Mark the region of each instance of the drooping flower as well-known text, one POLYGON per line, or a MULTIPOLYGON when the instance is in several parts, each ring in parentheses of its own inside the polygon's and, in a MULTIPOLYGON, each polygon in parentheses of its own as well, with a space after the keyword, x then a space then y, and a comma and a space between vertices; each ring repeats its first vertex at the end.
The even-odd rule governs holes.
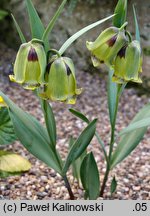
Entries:
POLYGON ((120 83, 132 81, 133 82, 142 83, 142 81, 139 77, 139 73, 142 72, 142 63, 141 50, 140 43, 136 40, 135 40, 131 42, 126 46, 124 47, 119 51, 115 60, 114 67, 114 72, 113 81, 120 83))
POLYGON ((89 51, 91 52, 92 56, 92 61, 94 66, 96 67, 103 63, 104 63, 109 66, 113 65, 113 61, 116 56, 118 52, 127 42, 127 41, 124 30, 122 28, 121 30, 118 28, 114 27, 110 27, 103 31, 99 36, 94 42, 88 42, 87 40, 86 44, 89 51))
POLYGON ((74 65, 71 59, 67 57, 56 57, 58 58, 54 59, 48 64, 47 68, 46 77, 47 85, 44 90, 45 91, 38 95, 41 95, 39 96, 45 99, 50 99, 53 101, 60 101, 65 102, 69 104, 75 104, 76 100, 76 95, 78 95, 80 94, 82 90, 81 89, 77 89, 77 87, 75 75, 75 70, 74 65))
POLYGON ((33 40, 27 43, 25 43, 21 45, 17 54, 16 59, 14 65, 14 75, 10 75, 10 80, 23 85, 24 88, 29 89, 34 89, 42 84, 44 84, 44 77, 46 66, 46 56, 44 48, 42 42, 36 39, 33 39, 33 40))

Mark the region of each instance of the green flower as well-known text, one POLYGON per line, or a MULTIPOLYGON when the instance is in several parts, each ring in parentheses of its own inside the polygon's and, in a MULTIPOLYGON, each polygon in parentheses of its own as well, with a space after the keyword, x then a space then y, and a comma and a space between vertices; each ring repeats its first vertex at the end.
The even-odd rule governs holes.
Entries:
POLYGON ((52 58, 53 60, 49 63, 47 67, 46 78, 47 83, 48 83, 44 90, 44 92, 38 95, 44 99, 50 99, 53 101, 60 101, 65 102, 69 104, 75 104, 76 100, 76 95, 80 94, 82 90, 81 89, 77 89, 75 74, 75 70, 74 65, 71 59, 66 57, 58 57, 54 58, 56 59, 52 58))
POLYGON ((126 46, 124 47, 119 51, 115 60, 114 68, 114 72, 113 81, 116 82, 120 83, 132 81, 133 82, 142 83, 142 81, 139 77, 139 72, 142 72, 142 63, 141 50, 140 45, 138 41, 134 40, 126 46))
POLYGON ((124 30, 114 27, 110 27, 103 31, 99 36, 94 42, 86 42, 87 47, 90 52, 91 52, 92 56, 92 61, 94 66, 96 67, 103 63, 104 63, 110 67, 113 63, 113 61, 116 56, 118 52, 127 42, 127 41, 124 30))
POLYGON ((27 43, 25 43, 21 45, 17 54, 14 66, 14 75, 10 75, 10 80, 23 85, 24 88, 28 89, 32 89, 32 90, 45 83, 44 80, 44 76, 46 65, 46 56, 42 42, 36 39, 33 39, 33 40, 27 43))

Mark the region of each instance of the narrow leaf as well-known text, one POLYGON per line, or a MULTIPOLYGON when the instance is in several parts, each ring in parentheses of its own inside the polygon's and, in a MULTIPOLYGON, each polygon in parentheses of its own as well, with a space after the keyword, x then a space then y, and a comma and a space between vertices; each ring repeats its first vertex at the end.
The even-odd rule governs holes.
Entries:
POLYGON ((16 140, 17 140, 17 138, 15 134, 12 122, 9 115, 8 108, 4 107, 3 107, 1 108, 0 109, 0 145, 4 145, 11 144, 16 140))
POLYGON ((63 174, 67 174, 66 173, 68 170, 72 162, 74 162, 85 150, 90 143, 95 133, 96 127, 96 122, 97 120, 96 119, 92 121, 83 131, 78 138, 74 143, 67 157, 63 170, 63 174))
MULTIPOLYGON (((120 140, 112 156, 111 163, 111 169, 113 168, 119 163, 127 157, 137 146, 143 138, 144 135, 147 129, 147 126, 139 128, 138 128, 133 131, 130 132, 126 134, 121 136, 120 140)), ((146 105, 138 112, 138 113, 130 123, 131 125, 137 122, 142 120, 143 119, 150 118, 150 103, 146 105)))
MULTIPOLYGON (((69 110, 71 113, 85 122, 89 124, 90 122, 86 116, 82 113, 74 109, 69 109, 69 110)), ((98 141, 101 146, 104 153, 104 155, 106 159, 107 160, 108 160, 107 155, 105 148, 104 142, 102 140, 97 131, 96 130, 95 135, 98 141)))
POLYGON ((66 5, 67 0, 63 0, 60 6, 51 20, 46 29, 44 32, 42 39, 44 42, 47 38, 48 40, 48 36, 51 32, 58 18, 62 12, 63 8, 64 10, 65 3, 66 5))
POLYGON ((11 14, 12 18, 18 33, 21 41, 22 43, 26 43, 26 40, 23 33, 22 32, 22 31, 15 18, 13 15, 14 14, 11 14))
POLYGON ((112 15, 106 18, 96 22, 85 27, 80 30, 70 37, 62 46, 59 51, 60 54, 62 55, 71 44, 81 36, 88 31, 97 26, 101 24, 114 16, 115 15, 112 15))
MULTIPOLYGON (((78 159, 73 162, 72 165, 72 170, 73 176, 76 180, 77 178, 77 180, 80 185, 80 168, 83 160, 86 155, 86 150, 85 150, 78 159)), ((75 141, 75 139, 71 137, 70 140, 69 144, 70 150, 73 145, 75 141)))
POLYGON ((114 16, 113 21, 113 25, 119 28, 126 22, 127 10, 127 0, 119 0, 117 4, 115 9, 114 14, 116 14, 116 16, 114 16))
POLYGON ((135 33, 136 37, 136 41, 137 39, 140 43, 140 34, 139 27, 137 19, 136 11, 134 5, 133 6, 134 19, 135 25, 135 29, 136 35, 135 33))
POLYGON ((40 18, 38 14, 37 13, 36 9, 35 9, 31 0, 26 0, 26 4, 28 12, 29 17, 30 25, 32 36, 32 38, 42 39, 42 38, 44 31, 45 30, 40 18))
POLYGON ((30 162, 26 159, 16 154, 9 152, 0 150, 0 171, 12 173, 17 172, 23 172, 28 171, 31 167, 31 166, 30 162))
POLYGON ((99 174, 96 162, 94 158, 93 153, 89 153, 84 159, 81 165, 80 173, 81 179, 82 184, 86 194, 86 196, 88 196, 90 200, 95 200, 97 199, 99 195, 100 185, 99 174))
POLYGON ((5 95, 0 91, 0 96, 2 96, 5 102, 8 106, 11 119, 12 120, 15 132, 18 138, 27 150, 36 157, 41 160, 59 173, 61 173, 61 168, 56 155, 53 151, 49 142, 49 139, 48 134, 46 130, 34 117, 29 114, 25 112, 16 105, 5 95))
POLYGON ((120 132, 119 136, 121 136, 125 134, 140 128, 146 127, 150 126, 150 117, 146 118, 143 119, 130 124, 129 126, 124 129, 120 132))
POLYGON ((113 126, 115 118, 116 112, 117 100, 118 88, 117 83, 113 82, 112 83, 113 70, 111 70, 109 71, 108 82, 108 100, 109 114, 111 126, 113 126))
POLYGON ((74 109, 69 109, 69 110, 71 113, 85 122, 89 124, 90 121, 88 119, 85 115, 78 111, 74 109))
POLYGON ((112 181, 111 184, 111 194, 113 194, 116 190, 117 186, 117 182, 115 176, 114 176, 112 181))

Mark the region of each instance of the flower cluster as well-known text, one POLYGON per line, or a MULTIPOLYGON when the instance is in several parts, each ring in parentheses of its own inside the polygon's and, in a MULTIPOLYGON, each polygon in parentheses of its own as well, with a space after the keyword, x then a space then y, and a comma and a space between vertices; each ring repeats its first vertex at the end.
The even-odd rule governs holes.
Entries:
POLYGON ((74 104, 76 101, 76 95, 81 94, 81 89, 77 89, 74 64, 70 58, 64 57, 57 55, 52 56, 47 63, 47 56, 44 47, 43 42, 34 38, 31 42, 25 43, 21 45, 17 54, 16 59, 14 65, 14 75, 10 75, 10 80, 20 84, 26 89, 30 89, 33 90, 37 88, 43 87, 41 92, 38 95, 44 99, 50 99, 54 101, 60 101, 65 102, 69 104, 74 104))
POLYGON ((87 47, 90 52, 91 52, 93 65, 96 67, 103 63, 107 64, 106 65, 114 70, 113 81, 119 83, 128 82, 130 81, 140 83, 142 82, 140 78, 139 77, 139 72, 142 72, 142 66, 141 68, 142 63, 141 50, 140 43, 136 40, 131 41, 131 38, 129 38, 127 32, 123 29, 125 28, 110 27, 103 31, 99 36, 94 42, 87 42, 87 47))

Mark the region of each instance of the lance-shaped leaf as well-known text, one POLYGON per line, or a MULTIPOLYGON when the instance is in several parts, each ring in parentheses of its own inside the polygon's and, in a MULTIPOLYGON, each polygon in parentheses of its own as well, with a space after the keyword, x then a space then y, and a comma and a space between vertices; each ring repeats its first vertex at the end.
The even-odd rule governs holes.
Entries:
POLYGON ((113 126, 116 114, 117 98, 118 88, 118 84, 114 82, 112 82, 113 70, 111 70, 109 71, 108 82, 108 100, 109 114, 111 126, 113 126))
POLYGON ((19 35, 20 39, 22 43, 26 43, 26 40, 24 35, 21 29, 14 16, 12 15, 14 14, 11 14, 13 21, 15 25, 17 31, 19 35))
POLYGON ((80 172, 81 180, 83 187, 85 191, 86 196, 89 197, 90 200, 96 200, 99 195, 100 185, 99 174, 98 170, 97 165, 92 152, 88 154, 87 155, 83 160, 82 164, 81 165, 80 172))
POLYGON ((140 44, 140 35, 140 34, 138 22, 136 12, 134 5, 133 6, 134 19, 135 25, 135 30, 136 40, 138 40, 140 44))
POLYGON ((68 154, 66 161, 64 165, 63 171, 63 175, 64 173, 65 175, 68 170, 72 162, 74 162, 77 158, 81 156, 81 155, 85 150, 90 143, 95 133, 96 127, 96 122, 97 120, 96 119, 92 121, 83 131, 77 139, 72 146, 72 148, 71 148, 69 153, 68 154))
MULTIPOLYGON (((147 129, 147 124, 143 125, 143 127, 137 126, 136 122, 140 121, 144 120, 142 119, 150 118, 150 103, 146 105, 145 105, 134 118, 131 122, 129 126, 127 128, 128 131, 131 131, 128 129, 133 129, 132 124, 135 128, 135 130, 121 136, 120 140, 112 156, 111 163, 111 169, 113 168, 119 163, 127 157, 137 146, 143 138, 144 135, 147 129)), ((125 132, 125 129, 124 130, 125 132)))
POLYGON ((45 31, 44 32, 43 37, 42 38, 44 42, 46 39, 48 39, 48 36, 51 32, 55 24, 61 13, 64 8, 65 4, 66 4, 67 0, 63 0, 60 6, 49 23, 45 31))
POLYGON ((69 110, 71 113, 85 122, 89 124, 90 122, 86 116, 80 112, 76 110, 72 109, 69 109, 69 110))
MULTIPOLYGON (((88 124, 90 123, 90 122, 86 116, 82 113, 74 109, 69 109, 70 112, 74 115, 82 120, 88 124)), ((101 146, 105 156, 106 160, 108 160, 107 155, 105 148, 104 142, 102 140, 97 131, 96 130, 95 135, 98 141, 101 146)))
POLYGON ((116 14, 113 19, 113 25, 119 28, 126 22, 127 10, 127 0, 119 0, 117 4, 115 9, 114 14, 116 14))
POLYGON ((112 15, 108 17, 98 21, 87 26, 83 28, 70 37, 62 46, 59 51, 60 54, 62 55, 71 44, 81 36, 87 32, 88 31, 101 24, 114 16, 115 15, 112 15))
POLYGON ((112 70, 109 71, 108 82, 108 102, 109 114, 111 126, 112 128, 115 127, 115 123, 117 114, 117 109, 120 95, 122 94, 124 89, 126 85, 126 83, 122 84, 118 84, 112 81, 112 79, 114 71, 112 70))
POLYGON ((38 14, 37 13, 36 9, 35 9, 31 0, 26 0, 26 4, 28 12, 29 17, 30 25, 32 35, 32 39, 33 38, 41 39, 45 29, 44 28, 44 27, 38 14))
POLYGON ((129 124, 129 126, 124 129, 120 132, 119 136, 121 136, 127 133, 131 132, 140 128, 146 127, 150 126, 150 117, 148 117, 143 119, 142 119, 133 123, 129 124))
POLYGON ((31 166, 30 162, 26 159, 20 156, 21 155, 13 154, 15 153, 0 150, 0 172, 2 172, 15 173, 28 171, 31 167, 31 166))
POLYGON ((114 176, 112 180, 110 190, 111 194, 113 194, 116 190, 117 186, 117 182, 115 176, 114 176))
POLYGON ((16 140, 17 138, 15 134, 12 122, 9 115, 8 108, 6 107, 1 107, 0 110, 0 145, 5 145, 10 144, 16 140))
POLYGON ((34 117, 29 114, 25 112, 16 105, 5 95, 0 91, 0 96, 2 96, 5 102, 8 106, 11 119, 12 120, 15 132, 18 138, 27 150, 36 157, 41 160, 49 166, 59 173, 61 173, 61 168, 56 155, 53 151, 51 146, 49 142, 49 139, 48 134, 46 130, 34 117))
MULTIPOLYGON (((73 162, 72 165, 72 169, 73 177, 77 179, 77 180, 80 185, 80 168, 83 160, 86 155, 86 150, 85 150, 78 159, 73 162)), ((71 148, 75 141, 76 140, 72 137, 70 138, 69 147, 71 148)))

